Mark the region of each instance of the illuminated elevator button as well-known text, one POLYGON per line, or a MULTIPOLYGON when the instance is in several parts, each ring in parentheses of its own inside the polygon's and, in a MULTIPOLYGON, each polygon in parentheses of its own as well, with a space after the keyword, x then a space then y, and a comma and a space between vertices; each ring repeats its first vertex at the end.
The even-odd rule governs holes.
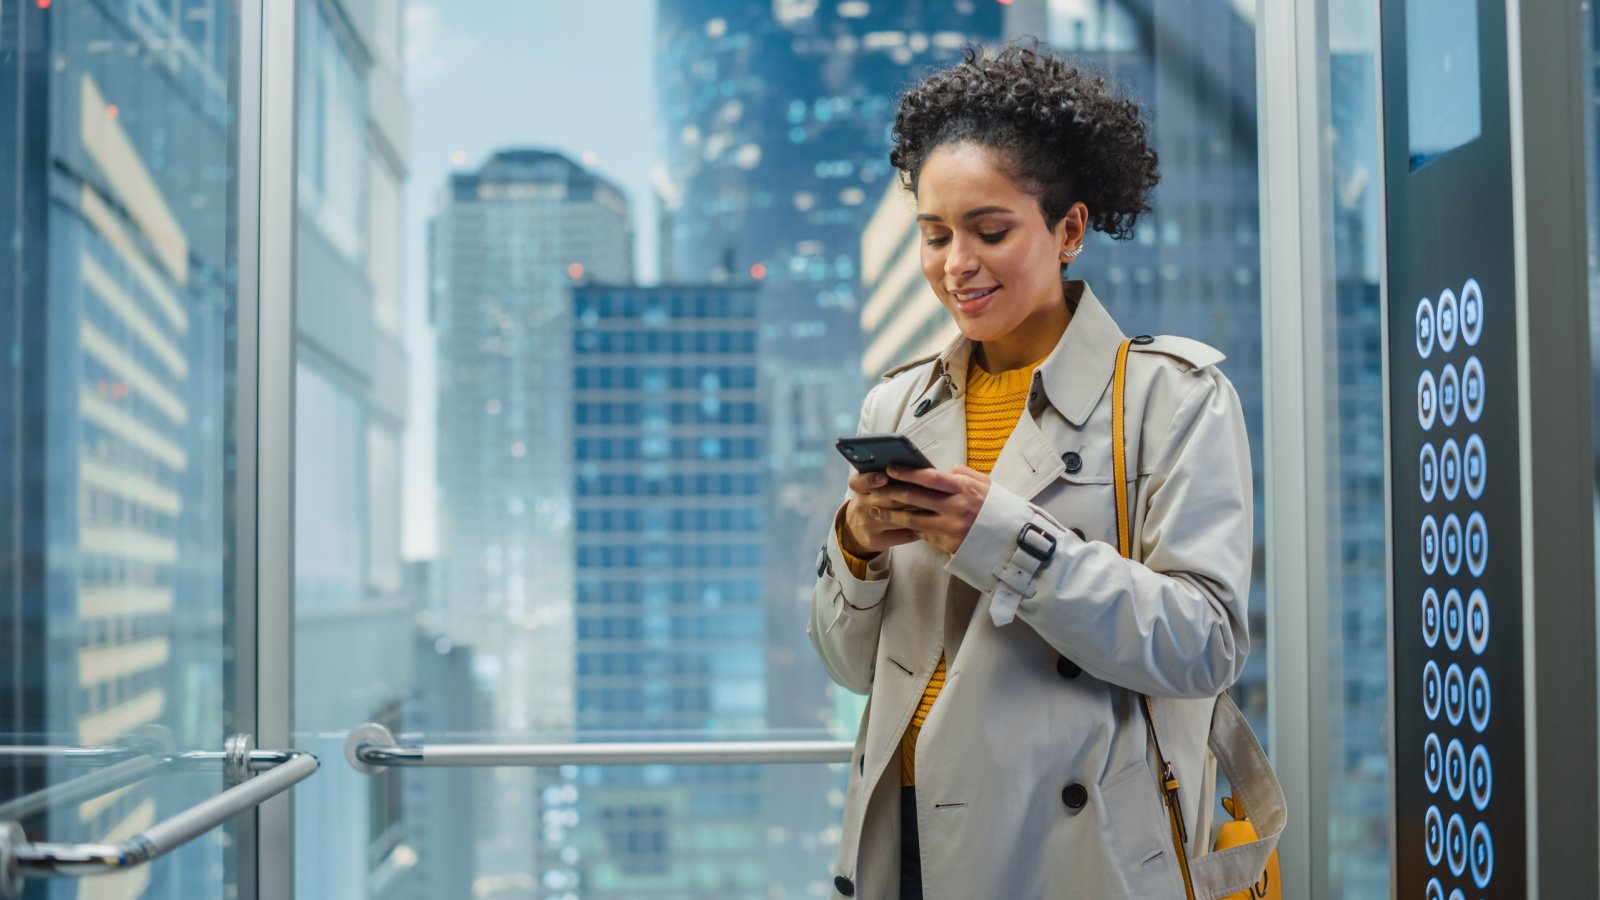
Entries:
POLYGON ((1461 404, 1460 379, 1454 364, 1446 364, 1441 371, 1438 384, 1439 400, 1439 414, 1444 426, 1454 426, 1461 404))
POLYGON ((1480 435, 1474 434, 1468 437, 1463 455, 1463 466, 1465 486, 1468 496, 1474 500, 1481 499, 1484 489, 1487 472, 1486 452, 1484 443, 1480 435))
POLYGON ((1417 402, 1419 423, 1424 430, 1432 429, 1437 412, 1437 401, 1435 381, 1431 371, 1424 370, 1419 377, 1417 392, 1417 402))
POLYGON ((1448 353, 1453 350, 1458 332, 1457 303, 1454 293, 1447 289, 1441 292, 1436 307, 1436 321, 1437 338, 1441 352, 1448 353))
POLYGON ((1464 365, 1462 375, 1462 404, 1467 420, 1472 423, 1477 423, 1480 419, 1484 408, 1486 386, 1483 367, 1478 357, 1472 356, 1464 365))
POLYGON ((1483 667, 1475 667, 1468 682, 1467 693, 1468 714, 1474 730, 1480 733, 1485 732, 1490 721, 1492 701, 1490 681, 1483 667))
POLYGON ((1425 573, 1431 575, 1435 572, 1438 564, 1439 550, 1439 533, 1437 521, 1430 515, 1424 518, 1420 533, 1420 554, 1422 567, 1425 573))
POLYGON ((1425 443, 1422 447, 1419 457, 1419 488, 1424 502, 1431 502, 1434 498, 1437 489, 1439 476, 1437 453, 1431 443, 1425 443))
POLYGON ((1486 596, 1481 589, 1474 589, 1467 603, 1467 633, 1469 645, 1475 654, 1481 655, 1487 647, 1490 631, 1490 619, 1486 596))
POLYGON ((1436 866, 1440 864, 1444 850, 1444 828, 1442 816, 1436 805, 1430 805, 1425 814, 1425 851, 1430 864, 1436 866))
POLYGON ((1459 739, 1452 739, 1447 747, 1445 754, 1445 780, 1450 797, 1454 801, 1460 801, 1465 793, 1467 786, 1467 761, 1465 749, 1459 739))
POLYGON ((1492 768, 1488 751, 1483 745, 1477 745, 1470 755, 1468 779, 1473 804, 1480 811, 1486 810, 1492 796, 1493 784, 1492 768))
POLYGON ((1443 565, 1448 574, 1454 575, 1459 571, 1462 560, 1463 537, 1460 519, 1453 513, 1446 516, 1443 525, 1441 539, 1443 565))
POLYGON ((1425 737, 1424 750, 1424 767, 1425 785, 1430 793, 1437 793, 1442 782, 1443 774, 1443 754, 1438 736, 1431 732, 1425 737))
POLYGON ((1467 833, 1464 821, 1459 814, 1452 814, 1448 820, 1446 828, 1446 851, 1449 868, 1453 875, 1459 877, 1465 872, 1467 861, 1467 833))
POLYGON ((1482 576, 1487 564, 1488 543, 1487 524, 1482 512, 1474 512, 1469 516, 1465 536, 1468 567, 1474 577, 1482 576))
POLYGON ((1422 634, 1425 644, 1431 648, 1435 647, 1440 633, 1441 623, 1441 606, 1439 597, 1435 589, 1431 587, 1425 590, 1422 601, 1422 634))
POLYGON ((1452 725, 1459 725, 1464 718, 1466 703, 1466 679, 1459 665, 1452 663, 1446 668, 1444 679, 1444 704, 1446 716, 1452 725))
POLYGON ((1424 359, 1429 357, 1433 349, 1435 338, 1435 319, 1434 308, 1430 299, 1425 297, 1419 301, 1415 315, 1416 335, 1416 346, 1420 357, 1424 359))
POLYGON ((1473 882, 1479 889, 1487 889, 1493 876, 1494 856, 1492 840, 1488 825, 1480 821, 1472 830, 1470 845, 1470 856, 1473 882))
POLYGON ((1459 650, 1465 629, 1465 608, 1460 592, 1453 588, 1448 590, 1443 603, 1443 632, 1446 645, 1452 651, 1459 650))
POLYGON ((1479 340, 1485 312, 1483 296, 1479 283, 1474 279, 1468 279, 1462 290, 1460 301, 1461 335, 1467 346, 1476 346, 1479 340))
POLYGON ((1440 486, 1447 502, 1455 500, 1459 492, 1462 478, 1462 463, 1461 452, 1454 438, 1446 440, 1441 449, 1439 458, 1440 486))
POLYGON ((1439 668, 1436 662, 1430 660, 1425 663, 1423 674, 1423 690, 1424 712, 1430 720, 1436 720, 1439 713, 1442 697, 1442 681, 1439 668))

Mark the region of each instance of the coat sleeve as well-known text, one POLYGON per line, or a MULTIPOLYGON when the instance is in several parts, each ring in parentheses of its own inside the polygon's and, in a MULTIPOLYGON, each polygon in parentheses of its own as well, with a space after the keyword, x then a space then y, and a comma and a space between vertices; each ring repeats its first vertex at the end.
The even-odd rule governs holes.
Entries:
MULTIPOLYGON (((818 578, 814 590, 807 632, 832 679, 850 691, 866 695, 872 686, 885 597, 889 583, 891 552, 882 552, 868 562, 864 579, 855 577, 846 561, 838 539, 838 517, 838 512, 829 525, 826 541, 818 556, 818 578)), ((880 384, 864 399, 857 433, 866 433, 874 401, 879 392, 880 384)))
MULTIPOLYGON (((1238 678, 1248 653, 1247 602, 1252 560, 1252 489, 1248 442, 1238 395, 1216 368, 1200 369, 1161 441, 1153 472, 1142 490, 1148 503, 1139 546, 1142 562, 1123 558, 1113 544, 1081 540, 1015 493, 994 484, 968 535, 948 564, 949 571, 983 591, 1019 596, 1014 613, 1059 651, 1099 679, 1154 696, 1197 698, 1217 696, 1238 678), (1019 552, 1019 536, 1031 525, 1036 530, 1029 541, 1037 551, 1045 546, 1039 530, 1055 540, 1055 551, 1040 565, 1019 552)), ((991 612, 996 626, 1005 627, 1012 615, 991 593, 991 612)))

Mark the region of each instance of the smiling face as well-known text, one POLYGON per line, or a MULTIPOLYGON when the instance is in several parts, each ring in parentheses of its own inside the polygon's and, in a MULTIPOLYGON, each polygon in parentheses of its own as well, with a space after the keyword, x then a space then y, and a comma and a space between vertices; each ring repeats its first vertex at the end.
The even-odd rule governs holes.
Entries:
POLYGON ((1063 251, 1080 246, 1088 210, 1079 202, 1052 228, 1046 224, 1037 199, 1016 184, 994 151, 968 141, 939 147, 930 154, 919 175, 917 187, 918 225, 922 235, 921 258, 924 275, 964 336, 981 344, 979 362, 993 372, 1022 366, 1048 355, 1070 320, 1058 273, 1063 251))

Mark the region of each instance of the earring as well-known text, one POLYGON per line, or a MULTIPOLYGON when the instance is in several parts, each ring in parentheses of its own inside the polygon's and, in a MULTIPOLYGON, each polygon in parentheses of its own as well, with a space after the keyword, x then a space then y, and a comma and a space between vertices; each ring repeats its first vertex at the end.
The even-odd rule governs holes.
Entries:
POLYGON ((1064 262, 1071 262, 1082 252, 1083 248, 1081 245, 1079 247, 1073 248, 1062 252, 1062 257, 1064 262))

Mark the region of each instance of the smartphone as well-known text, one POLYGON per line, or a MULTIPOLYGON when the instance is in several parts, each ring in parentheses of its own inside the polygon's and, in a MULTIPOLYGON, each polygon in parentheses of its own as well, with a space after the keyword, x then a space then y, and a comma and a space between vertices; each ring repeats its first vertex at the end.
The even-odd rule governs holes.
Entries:
POLYGON ((840 453, 860 472, 882 472, 892 465, 910 468, 929 468, 933 465, 908 438, 900 434, 890 434, 850 436, 837 439, 836 446, 840 453))

